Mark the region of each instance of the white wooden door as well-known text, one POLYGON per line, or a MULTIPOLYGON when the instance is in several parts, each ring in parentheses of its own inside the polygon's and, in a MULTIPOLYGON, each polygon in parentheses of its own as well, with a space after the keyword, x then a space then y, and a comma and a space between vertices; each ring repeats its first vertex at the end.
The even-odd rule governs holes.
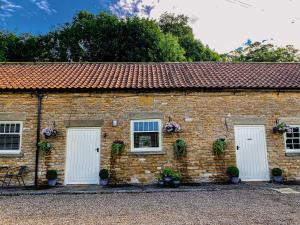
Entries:
POLYGON ((269 180, 269 173, 267 156, 267 152, 265 132, 265 126, 235 126, 235 142, 236 154, 237 166, 240 171, 240 177, 242 181, 265 181, 269 180))
POLYGON ((69 128, 67 131, 67 148, 66 163, 65 180, 65 184, 99 184, 100 155, 100 128, 69 128))

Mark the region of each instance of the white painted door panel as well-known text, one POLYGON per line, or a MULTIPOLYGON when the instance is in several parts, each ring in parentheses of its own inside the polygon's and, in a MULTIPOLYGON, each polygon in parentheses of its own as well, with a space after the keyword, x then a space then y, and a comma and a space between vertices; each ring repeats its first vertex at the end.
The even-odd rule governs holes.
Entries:
POLYGON ((67 148, 66 165, 65 184, 99 184, 100 155, 100 128, 69 128, 67 131, 67 148))
POLYGON ((267 156, 266 139, 265 134, 265 130, 264 126, 235 126, 235 138, 237 166, 240 171, 240 176, 241 180, 246 181, 265 181, 269 180, 269 173, 267 156))

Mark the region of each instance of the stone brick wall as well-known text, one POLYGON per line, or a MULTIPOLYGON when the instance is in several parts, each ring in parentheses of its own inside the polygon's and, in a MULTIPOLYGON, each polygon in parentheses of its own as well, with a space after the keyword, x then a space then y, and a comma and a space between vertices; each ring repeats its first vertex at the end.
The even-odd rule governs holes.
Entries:
MULTIPOLYGON (((59 181, 63 183, 64 177, 66 145, 66 129, 65 122, 71 120, 103 120, 101 151, 101 168, 113 169, 114 181, 118 183, 128 183, 133 182, 148 183, 153 182, 160 169, 165 166, 170 166, 182 172, 186 181, 191 182, 209 181, 224 178, 225 167, 235 164, 234 125, 241 122, 265 124, 266 129, 267 145, 269 168, 278 167, 284 169, 284 175, 290 179, 300 178, 300 156, 286 156, 283 136, 271 132, 277 118, 300 118, 300 93, 294 92, 272 92, 254 91, 250 92, 243 91, 239 92, 194 92, 124 93, 47 93, 43 100, 42 117, 42 128, 55 121, 58 136, 48 140, 55 147, 49 156, 44 159, 40 158, 40 181, 44 182, 46 169, 57 169, 59 173, 59 181), (166 154, 150 155, 138 155, 129 153, 130 141, 130 119, 129 115, 134 112, 158 112, 163 114, 163 124, 167 122, 170 118, 180 124, 183 131, 175 135, 163 134, 163 147, 166 154), (215 139, 226 136, 228 143, 224 160, 217 159, 212 152, 212 144, 215 139), (186 158, 178 160, 174 155, 172 146, 175 140, 180 137, 184 138, 188 146, 186 158), (111 143, 116 139, 123 139, 127 145, 125 151, 119 156, 111 159, 111 143), (112 120, 118 120, 118 127, 112 127, 112 120)), ((27 165, 30 171, 26 177, 26 182, 32 184, 34 180, 34 175, 37 105, 37 97, 29 93, 1 93, 0 98, 0 113, 25 113, 26 117, 23 125, 22 152, 19 156, 0 155, 1 165, 27 165)))

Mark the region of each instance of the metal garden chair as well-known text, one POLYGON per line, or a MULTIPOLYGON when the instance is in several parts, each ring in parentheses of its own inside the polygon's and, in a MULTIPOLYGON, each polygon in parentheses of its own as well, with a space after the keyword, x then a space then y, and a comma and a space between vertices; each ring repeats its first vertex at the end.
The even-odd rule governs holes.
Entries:
POLYGON ((7 176, 9 173, 9 167, 7 166, 1 166, 0 169, 0 182, 2 182, 2 186, 1 184, 2 190, 5 184, 7 187, 8 183, 6 182, 7 176))
POLYGON ((6 184, 6 179, 10 179, 9 180, 7 184, 7 186, 10 186, 11 180, 14 178, 16 178, 19 184, 20 187, 21 185, 20 179, 22 182, 23 186, 25 186, 25 183, 23 177, 26 171, 27 167, 25 166, 20 166, 18 170, 9 170, 9 171, 5 176, 4 181, 6 184))

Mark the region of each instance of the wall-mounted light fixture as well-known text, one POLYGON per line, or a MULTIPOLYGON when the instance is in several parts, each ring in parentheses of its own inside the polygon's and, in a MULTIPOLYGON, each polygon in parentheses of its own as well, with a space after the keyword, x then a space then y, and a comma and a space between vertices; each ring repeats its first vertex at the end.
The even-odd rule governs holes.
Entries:
POLYGON ((112 126, 115 127, 118 125, 118 121, 116 120, 112 120, 112 126))

